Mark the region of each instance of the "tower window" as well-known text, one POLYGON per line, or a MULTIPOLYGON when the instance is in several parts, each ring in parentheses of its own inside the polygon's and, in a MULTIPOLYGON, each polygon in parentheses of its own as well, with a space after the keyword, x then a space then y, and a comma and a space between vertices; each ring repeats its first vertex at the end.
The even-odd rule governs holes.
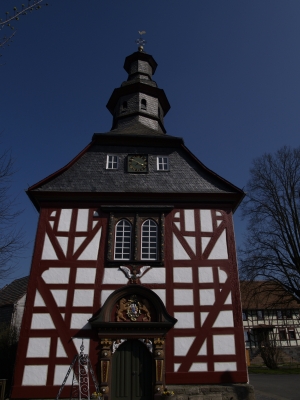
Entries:
POLYGON ((160 119, 161 115, 161 111, 159 107, 158 108, 158 116, 160 119))
POLYGON ((117 224, 115 230, 115 250, 114 255, 116 260, 129 260, 131 257, 131 224, 125 219, 121 219, 117 224))
POLYGON ((157 159, 157 170, 160 171, 168 171, 169 169, 169 157, 165 156, 158 156, 157 159))
POLYGON ((106 165, 106 169, 118 169, 118 156, 116 155, 107 155, 106 165))
POLYGON ((141 102, 141 108, 142 110, 146 110, 147 108, 147 101, 144 99, 142 99, 141 102))
POLYGON ((142 225, 142 229, 141 252, 141 259, 144 260, 156 260, 157 258, 157 224, 151 219, 147 219, 142 225))
POLYGON ((122 104, 121 112, 123 113, 124 112, 127 110, 127 101, 124 101, 122 104))

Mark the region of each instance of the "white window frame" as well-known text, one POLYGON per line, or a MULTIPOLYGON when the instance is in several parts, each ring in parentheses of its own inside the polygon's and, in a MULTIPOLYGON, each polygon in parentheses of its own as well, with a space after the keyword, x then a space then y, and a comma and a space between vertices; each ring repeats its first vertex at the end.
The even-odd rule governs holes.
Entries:
POLYGON ((129 260, 131 259, 132 251, 131 247, 132 235, 132 226, 130 222, 126 219, 122 219, 116 224, 115 228, 115 232, 114 255, 114 259, 117 260, 129 260), (125 230, 125 226, 130 227, 129 231, 125 230), (120 236, 117 235, 117 232, 123 234, 120 236), (129 237, 129 242, 124 239, 128 239, 129 237), (121 250, 121 252, 117 252, 117 250, 121 250))
POLYGON ((157 156, 157 171, 168 171, 170 170, 169 165, 169 158, 168 156, 164 156, 160 155, 162 156, 157 156))
POLYGON ((107 154, 106 165, 106 169, 111 170, 117 170, 119 167, 119 157, 117 155, 113 154, 107 154), (109 165, 111 162, 111 168, 109 165))
POLYGON ((157 223, 150 218, 150 219, 145 220, 141 226, 141 260, 157 260, 158 252, 158 227, 157 223), (151 223, 153 228, 155 224, 155 233, 151 228, 151 223), (155 241, 151 241, 151 238, 154 238, 155 236, 155 241), (155 250, 155 254, 154 256, 154 252, 155 250), (146 252, 146 256, 144 255, 146 252), (145 225, 148 224, 148 226, 145 225))

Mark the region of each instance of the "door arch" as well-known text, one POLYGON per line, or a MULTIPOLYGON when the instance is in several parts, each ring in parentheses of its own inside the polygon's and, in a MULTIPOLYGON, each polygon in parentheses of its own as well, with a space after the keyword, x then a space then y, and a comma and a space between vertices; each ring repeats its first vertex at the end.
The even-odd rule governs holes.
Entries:
POLYGON ((153 359, 151 354, 145 345, 140 340, 127 340, 119 346, 112 358, 112 378, 111 387, 112 393, 111 400, 149 400, 153 398, 153 359))

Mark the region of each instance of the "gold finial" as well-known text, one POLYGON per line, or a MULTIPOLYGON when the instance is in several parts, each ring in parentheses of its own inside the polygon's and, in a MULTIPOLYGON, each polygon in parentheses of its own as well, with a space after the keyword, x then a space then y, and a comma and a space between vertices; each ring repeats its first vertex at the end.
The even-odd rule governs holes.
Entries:
POLYGON ((138 31, 138 32, 140 36, 136 41, 136 42, 139 46, 138 47, 138 51, 143 52, 144 46, 146 43, 146 39, 145 41, 142 37, 143 34, 146 34, 146 31, 138 31))

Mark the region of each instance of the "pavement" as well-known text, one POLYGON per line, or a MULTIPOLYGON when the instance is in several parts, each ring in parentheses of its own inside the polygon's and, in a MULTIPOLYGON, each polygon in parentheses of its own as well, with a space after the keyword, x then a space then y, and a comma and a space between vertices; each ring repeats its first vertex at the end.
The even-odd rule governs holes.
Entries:
POLYGON ((249 374, 249 383, 254 387, 255 391, 256 400, 300 400, 300 374, 290 375, 279 375, 257 374, 249 374))

